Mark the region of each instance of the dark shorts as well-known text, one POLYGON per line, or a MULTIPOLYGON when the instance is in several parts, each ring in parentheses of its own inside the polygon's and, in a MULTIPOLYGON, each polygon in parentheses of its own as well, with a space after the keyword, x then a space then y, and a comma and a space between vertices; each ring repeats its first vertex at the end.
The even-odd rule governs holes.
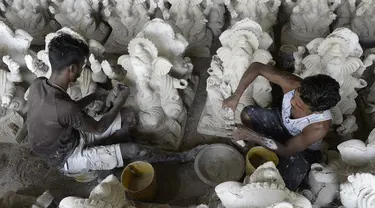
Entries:
POLYGON ((266 109, 256 106, 248 106, 244 108, 244 110, 250 118, 250 127, 255 131, 267 137, 279 142, 283 144, 292 137, 284 126, 282 122, 281 111, 280 109, 266 109))
MULTIPOLYGON (((286 129, 282 122, 281 111, 280 109, 266 109, 256 106, 248 106, 244 108, 243 112, 247 114, 250 119, 250 128, 268 138, 271 138, 276 141, 280 143, 285 144, 289 139, 293 137, 286 129)), ((316 162, 320 157, 320 152, 314 151, 306 150, 289 157, 285 157, 279 156, 279 164, 277 167, 285 182, 288 188, 293 191, 297 189, 307 175, 310 169, 312 163, 316 162)))

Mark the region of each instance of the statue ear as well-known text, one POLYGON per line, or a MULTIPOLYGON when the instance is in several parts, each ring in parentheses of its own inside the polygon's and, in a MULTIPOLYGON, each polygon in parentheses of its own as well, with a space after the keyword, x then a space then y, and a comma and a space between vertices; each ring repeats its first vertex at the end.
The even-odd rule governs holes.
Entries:
POLYGON ((117 64, 122 66, 124 69, 128 64, 129 66, 129 61, 130 57, 129 55, 123 55, 119 57, 117 63, 117 64))
POLYGON ((171 64, 169 60, 163 57, 158 57, 154 59, 152 63, 152 67, 155 74, 161 76, 159 75, 164 75, 168 74, 171 69, 173 65, 171 64))

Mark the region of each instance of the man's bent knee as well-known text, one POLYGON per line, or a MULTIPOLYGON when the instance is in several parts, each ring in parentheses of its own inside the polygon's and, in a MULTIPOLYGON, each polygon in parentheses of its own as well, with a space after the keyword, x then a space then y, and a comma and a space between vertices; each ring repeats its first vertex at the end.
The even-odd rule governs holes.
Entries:
POLYGON ((149 150, 148 150, 137 144, 133 143, 124 143, 120 144, 121 153, 124 160, 135 158, 147 157, 148 153, 149 155, 149 150))
POLYGON ((248 110, 252 107, 251 106, 247 106, 249 107, 246 107, 242 110, 241 115, 240 114, 242 124, 248 127, 251 127, 251 119, 248 112, 250 111, 248 110))
POLYGON ((113 169, 117 167, 123 167, 123 159, 121 153, 120 145, 109 145, 107 146, 97 146, 89 148, 84 149, 80 152, 73 153, 67 160, 64 166, 64 172, 71 173, 78 173, 85 172, 93 170, 109 170, 113 169))

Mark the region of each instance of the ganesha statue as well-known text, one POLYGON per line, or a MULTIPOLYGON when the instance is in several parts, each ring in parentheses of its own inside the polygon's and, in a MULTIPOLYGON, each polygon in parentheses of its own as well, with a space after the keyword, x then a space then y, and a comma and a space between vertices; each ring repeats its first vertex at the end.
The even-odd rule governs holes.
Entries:
POLYGON ((356 11, 356 1, 359 1, 357 0, 341 0, 341 3, 340 1, 336 1, 333 3, 338 5, 337 6, 335 10, 335 14, 337 14, 336 20, 334 21, 333 26, 334 29, 341 27, 344 27, 351 28, 351 23, 352 19, 355 15, 356 11))
POLYGON ((13 29, 8 23, 4 21, 0 21, 0 37, 1 35, 0 44, 0 56, 5 56, 9 55, 12 59, 13 60, 22 66, 24 66, 25 62, 24 57, 26 56, 24 55, 28 53, 33 38, 30 34, 25 31, 21 29, 13 29))
POLYGON ((144 38, 149 40, 154 43, 157 49, 160 56, 168 58, 173 65, 171 69, 170 74, 174 77, 180 79, 184 79, 188 82, 188 86, 184 89, 180 90, 182 98, 184 102, 185 106, 190 107, 194 99, 199 82, 199 77, 192 74, 193 66, 190 58, 184 56, 189 44, 185 37, 177 31, 171 25, 164 21, 160 19, 154 19, 146 23, 142 31, 138 33, 137 37, 144 38))
POLYGON ((16 143, 16 137, 18 133, 23 126, 24 122, 23 116, 25 116, 27 112, 27 106, 24 97, 25 90, 21 87, 15 84, 22 82, 23 80, 19 70, 20 66, 19 64, 11 59, 10 56, 3 56, 2 60, 8 68, 8 70, 4 69, 0 69, 0 98, 1 102, 0 113, 0 142, 5 142, 16 143))
POLYGON ((54 15, 54 19, 56 19, 58 23, 60 23, 62 27, 68 27, 81 34, 84 38, 89 39, 93 39, 98 41, 102 43, 106 40, 110 32, 110 28, 104 22, 100 20, 100 6, 101 4, 99 0, 84 0, 80 1, 70 0, 51 0, 49 8, 50 12, 54 15))
POLYGON ((263 30, 264 31, 273 34, 273 29, 272 31, 273 26, 277 23, 277 19, 279 8, 281 4, 281 0, 227 0, 226 5, 231 15, 231 23, 232 25, 239 21, 243 19, 248 18, 260 24, 263 30))
POLYGON ((207 17, 208 19, 207 25, 211 30, 213 34, 214 37, 218 37, 222 32, 222 30, 225 24, 225 4, 224 0, 203 0, 202 4, 204 8, 204 13, 207 17))
POLYGON ((172 5, 169 9, 169 16, 166 20, 180 29, 185 37, 189 43, 186 53, 187 56, 200 57, 211 57, 210 49, 212 44, 213 38, 212 31, 208 28, 207 23, 207 16, 204 12, 204 9, 202 5, 202 0, 189 0, 185 1, 177 0, 167 0, 172 5))
POLYGON ((38 45, 44 45, 44 38, 48 33, 53 32, 59 29, 60 25, 53 19, 51 13, 49 13, 47 1, 43 0, 15 0, 11 1, 3 0, 0 3, 0 9, 3 13, 7 21, 11 24, 16 28, 24 30, 30 34, 33 38, 32 43, 38 45))
POLYGON ((88 198, 84 198, 69 196, 61 200, 59 207, 62 208, 137 208, 171 208, 171 206, 164 204, 158 204, 144 203, 136 201, 132 201, 126 198, 125 192, 121 183, 118 178, 113 175, 109 175, 99 184, 92 190, 88 198))
POLYGON ((300 46, 304 46, 311 41, 316 38, 324 37, 328 35, 330 31, 329 27, 333 21, 337 17, 333 12, 338 5, 336 4, 332 4, 330 0, 299 0, 295 2, 291 0, 285 0, 287 7, 292 8, 289 22, 284 25, 282 29, 281 36, 281 45, 293 45, 296 47, 300 46))
POLYGON ((306 46, 310 55, 303 57, 303 53, 297 52, 294 54, 296 58, 295 68, 298 69, 294 72, 302 78, 318 74, 325 74, 330 76, 336 80, 340 86, 340 91, 341 99, 337 105, 331 111, 333 118, 332 122, 336 125, 341 125, 337 130, 339 133, 346 134, 350 133, 358 129, 356 125, 354 116, 349 116, 353 113, 357 106, 355 100, 358 95, 356 89, 367 87, 367 82, 363 79, 360 78, 366 68, 372 64, 375 56, 371 54, 366 57, 363 61, 359 58, 363 55, 363 51, 359 43, 359 37, 348 28, 338 28, 325 38, 318 38, 313 40, 306 46))
POLYGON ((252 175, 246 177, 244 183, 232 181, 225 182, 220 184, 215 187, 215 191, 221 202, 219 207, 234 208, 242 207, 253 208, 263 207, 266 208, 311 208, 312 206, 308 199, 300 194, 292 192, 285 187, 285 183, 282 178, 278 170, 273 162, 267 162, 257 168, 252 175))
POLYGON ((24 96, 25 90, 21 87, 15 84, 23 81, 20 71, 20 65, 16 62, 12 60, 10 56, 3 56, 2 60, 7 66, 9 70, 1 69, 0 72, 1 80, 0 85, 1 85, 0 89, 1 91, 0 95, 1 103, 1 107, 9 108, 14 110, 18 112, 22 115, 26 114, 26 101, 24 100, 24 96))
MULTIPOLYGON (((375 35, 375 18, 373 14, 374 14, 375 10, 375 1, 373 0, 362 0, 356 7, 352 18, 351 25, 352 30, 359 36, 360 40, 364 42, 365 43, 370 42, 374 39, 375 35)), ((366 48, 366 43, 365 46, 366 48)))
MULTIPOLYGON (((219 38, 223 46, 217 50, 217 55, 213 56, 211 66, 208 70, 210 76, 207 80, 207 99, 205 107, 198 125, 198 132, 204 134, 215 135, 224 137, 228 137, 227 131, 224 129, 229 114, 222 107, 222 102, 234 93, 239 83, 242 76, 251 63, 258 62, 265 64, 269 64, 273 63, 272 56, 267 50, 273 42, 269 34, 263 31, 259 24, 247 18, 238 22, 229 29, 223 32, 219 38)), ((265 107, 269 106, 272 100, 270 83, 264 77, 257 77, 253 83, 247 88, 240 99, 237 109, 234 113, 234 117, 238 124, 240 121, 240 113, 245 106, 256 104, 265 107)))
MULTIPOLYGON (((312 203, 314 207, 331 207, 334 200, 340 197, 342 204, 346 207, 358 208, 361 207, 372 207, 375 202, 371 197, 365 197, 373 187, 371 175, 373 177, 375 172, 374 166, 370 161, 370 157, 366 153, 366 151, 371 151, 371 144, 368 144, 367 149, 361 140, 350 140, 338 145, 339 153, 330 149, 327 153, 327 157, 325 163, 319 163, 312 164, 308 180, 309 188, 303 191, 302 194, 308 198, 312 203), (355 184, 357 179, 361 180, 362 175, 366 177, 366 184, 355 184), (364 188, 368 185, 368 189, 364 188), (363 192, 359 191, 363 188, 363 192)), ((372 131, 368 139, 372 138, 374 133, 372 131)))
POLYGON ((370 208, 375 206, 375 175, 370 173, 358 173, 350 175, 347 179, 347 182, 340 184, 340 196, 342 204, 347 208, 370 208))
POLYGON ((343 178, 340 174, 340 169, 344 166, 337 160, 332 160, 326 163, 329 164, 321 163, 315 163, 311 165, 311 169, 308 177, 308 181, 309 189, 302 190, 302 194, 310 200, 314 207, 326 207, 330 205, 338 195, 339 193, 340 182, 345 181, 345 175, 343 178))
POLYGON ((140 137, 149 139, 149 141, 161 145, 166 148, 177 149, 181 144, 187 115, 187 111, 179 91, 188 87, 188 82, 184 79, 174 77, 171 72, 173 65, 169 59, 160 55, 157 47, 150 39, 136 37, 130 42, 128 49, 130 54, 119 57, 118 62, 126 71, 126 79, 122 78, 110 67, 108 63, 102 63, 105 72, 110 78, 129 83, 131 88, 131 93, 125 105, 130 107, 137 114, 138 126, 137 128, 140 133, 140 137))
POLYGON ((337 146, 338 150, 340 151, 342 160, 346 163, 352 165, 350 166, 359 167, 371 164, 375 159, 375 129, 373 130, 372 130, 366 142, 361 141, 363 140, 355 139, 349 140, 342 143, 337 146))
POLYGON ((146 0, 138 1, 140 0, 104 0, 103 3, 104 8, 103 13, 104 18, 112 28, 112 31, 105 44, 104 45, 107 53, 121 53, 119 54, 127 53, 127 47, 131 39, 134 38, 143 27, 146 22, 149 21, 150 17, 147 8, 146 0))

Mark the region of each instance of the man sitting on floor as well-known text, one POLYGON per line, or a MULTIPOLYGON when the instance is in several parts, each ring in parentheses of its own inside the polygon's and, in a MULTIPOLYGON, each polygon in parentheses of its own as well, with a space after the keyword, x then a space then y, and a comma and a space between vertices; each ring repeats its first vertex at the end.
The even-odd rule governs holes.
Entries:
POLYGON ((190 161, 194 159, 196 154, 203 146, 198 147, 188 152, 182 153, 174 153, 155 150, 133 143, 126 143, 124 135, 134 119, 134 115, 122 108, 129 94, 129 88, 125 87, 119 88, 116 98, 113 103, 113 107, 98 120, 93 119, 82 110, 92 102, 104 96, 100 92, 89 95, 77 101, 73 101, 66 92, 70 83, 76 82, 82 71, 89 55, 89 48, 84 39, 72 31, 68 32, 58 31, 58 35, 51 40, 48 46, 49 58, 53 73, 49 79, 42 77, 36 79, 30 88, 28 99, 28 137, 35 153, 46 160, 49 165, 57 167, 65 173, 72 174, 86 172, 92 170, 109 170, 117 167, 121 167, 126 163, 139 160, 151 162, 176 161, 190 161), (107 140, 112 136, 122 137, 123 142, 119 144, 105 145, 93 145, 107 140))
POLYGON ((243 93, 247 88, 259 75, 280 86, 284 93, 283 102, 281 108, 268 110, 255 106, 249 106, 244 108, 241 114, 242 125, 237 126, 233 135, 236 140, 245 140, 254 142, 272 150, 280 156, 280 162, 278 168, 286 183, 288 188, 294 190, 298 187, 310 168, 311 163, 316 161, 319 154, 315 151, 330 129, 331 123, 331 116, 330 109, 335 106, 341 99, 339 92, 340 87, 338 82, 329 76, 320 74, 303 79, 291 73, 277 69, 272 66, 266 65, 259 63, 252 63, 242 77, 234 94, 228 98, 223 103, 223 107, 235 110, 243 93))

